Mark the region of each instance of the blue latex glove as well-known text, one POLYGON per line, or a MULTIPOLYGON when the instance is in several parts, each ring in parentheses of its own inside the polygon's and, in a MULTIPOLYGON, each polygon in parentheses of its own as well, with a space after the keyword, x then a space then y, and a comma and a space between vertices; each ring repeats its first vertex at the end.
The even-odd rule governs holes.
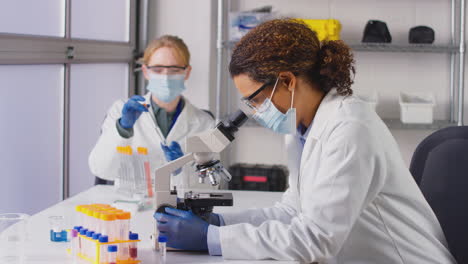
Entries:
POLYGON ((161 148, 162 148, 165 155, 167 161, 169 162, 177 159, 183 156, 184 154, 180 146, 177 142, 173 141, 174 142, 171 142, 170 146, 167 146, 161 143, 161 148))
POLYGON ((146 99, 141 96, 137 95, 133 95, 124 105, 122 111, 122 116, 119 122, 122 127, 128 129, 132 128, 142 112, 148 112, 148 108, 138 102, 144 102, 145 100, 146 99))
POLYGON ((167 246, 178 249, 204 251, 208 250, 207 241, 207 236, 209 224, 191 212, 170 208, 165 208, 165 213, 155 213, 154 217, 157 221, 157 227, 160 233, 168 238, 167 246))

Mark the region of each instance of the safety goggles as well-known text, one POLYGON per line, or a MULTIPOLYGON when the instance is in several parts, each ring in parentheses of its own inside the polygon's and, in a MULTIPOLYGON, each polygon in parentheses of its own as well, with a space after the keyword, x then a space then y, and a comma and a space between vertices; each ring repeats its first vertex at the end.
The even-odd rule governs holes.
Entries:
POLYGON ((187 66, 178 66, 174 65, 166 66, 158 65, 152 66, 146 65, 146 67, 149 71, 150 73, 157 74, 162 74, 171 75, 184 74, 186 69, 187 69, 187 66))
POLYGON ((264 84, 253 93, 247 97, 245 97, 241 98, 241 102, 240 106, 243 111, 248 115, 252 115, 256 113, 257 112, 261 113, 265 111, 267 109, 265 104, 264 106, 263 102, 268 98, 262 91, 264 90, 268 87, 272 85, 276 85, 278 80, 274 81, 271 81, 264 84))

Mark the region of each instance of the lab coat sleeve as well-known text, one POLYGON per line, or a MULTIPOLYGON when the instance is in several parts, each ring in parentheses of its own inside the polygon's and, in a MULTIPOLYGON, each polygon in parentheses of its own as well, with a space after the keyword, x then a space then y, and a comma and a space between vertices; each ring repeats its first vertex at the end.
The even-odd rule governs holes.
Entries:
POLYGON ((117 171, 119 166, 119 159, 116 150, 116 146, 122 146, 131 145, 132 138, 127 139, 121 136, 118 131, 116 125, 117 121, 121 116, 121 112, 124 102, 120 100, 115 102, 108 111, 104 121, 101 127, 101 134, 95 146, 91 152, 88 161, 91 172, 100 178, 108 180, 114 180, 117 175, 117 171))
POLYGON ((297 214, 294 204, 294 195, 291 188, 289 188, 283 195, 281 202, 276 203, 274 207, 264 208, 249 209, 237 212, 229 213, 225 213, 221 214, 226 226, 227 225, 232 225, 242 223, 248 223, 254 226, 259 226, 264 222, 268 220, 277 220, 283 223, 290 223, 292 218, 297 214))
POLYGON ((249 223, 255 226, 258 226, 268 220, 277 220, 283 223, 289 224, 291 220, 297 213, 298 200, 297 191, 297 184, 300 156, 300 152, 297 145, 297 138, 288 134, 285 138, 285 144, 287 149, 288 159, 289 176, 288 179, 289 187, 283 195, 281 201, 275 204, 275 206, 267 208, 253 209, 244 210, 239 212, 226 213, 222 215, 225 221, 226 225, 230 225, 242 223, 249 223))
POLYGON ((209 225, 208 229, 207 238, 208 253, 213 256, 218 256, 222 255, 219 233, 219 226, 209 225))
MULTIPOLYGON (((338 254, 356 220, 367 205, 376 195, 383 184, 383 172, 379 171, 383 165, 379 165, 382 155, 378 149, 380 144, 365 125, 357 122, 346 121, 337 124, 321 144, 320 164, 316 175, 308 175, 308 170, 304 169, 300 184, 304 186, 301 192, 301 211, 289 224, 274 220, 266 221, 257 227, 251 224, 240 224, 220 227, 220 233, 222 252, 225 259, 259 259, 298 260, 306 262, 324 262, 328 259, 338 254)), ((314 162, 306 159, 302 162, 314 162)))

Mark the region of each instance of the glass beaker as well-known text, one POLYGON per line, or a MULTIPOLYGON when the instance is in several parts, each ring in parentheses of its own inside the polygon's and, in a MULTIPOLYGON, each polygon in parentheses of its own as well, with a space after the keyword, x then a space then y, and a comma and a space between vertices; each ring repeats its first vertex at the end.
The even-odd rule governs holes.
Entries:
POLYGON ((27 237, 27 221, 30 215, 18 213, 7 213, 5 214, 0 214, 0 263, 8 263, 17 264, 25 262, 25 254, 24 250, 27 237))
POLYGON ((53 242, 67 242, 67 232, 65 228, 65 217, 63 216, 49 216, 50 232, 50 240, 53 242))

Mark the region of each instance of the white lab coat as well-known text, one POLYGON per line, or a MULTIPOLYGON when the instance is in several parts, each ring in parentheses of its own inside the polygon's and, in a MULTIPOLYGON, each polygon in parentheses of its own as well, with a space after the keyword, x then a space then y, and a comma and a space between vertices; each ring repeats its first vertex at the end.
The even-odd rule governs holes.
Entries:
POLYGON ((396 143, 390 132, 375 112, 366 104, 353 96, 347 97, 340 96, 333 90, 326 95, 319 108, 303 149, 298 137, 286 136, 290 167, 289 189, 285 193, 281 202, 274 207, 263 209, 253 209, 240 213, 222 214, 227 226, 220 227, 220 238, 223 257, 229 259, 260 259, 299 260, 305 262, 362 264, 385 264, 404 263, 408 264, 431 263, 456 263, 447 248, 447 244, 438 220, 423 196, 404 163, 396 143))
MULTIPOLYGON (((119 156, 116 151, 116 146, 126 146, 130 145, 134 151, 138 147, 144 147, 148 148, 148 154, 152 173, 157 168, 167 163, 163 152, 159 143, 169 143, 177 140, 185 154, 185 142, 186 138, 214 127, 214 119, 207 113, 195 107, 185 98, 185 106, 165 139, 157 124, 151 104, 151 92, 145 95, 145 103, 150 105, 148 112, 144 112, 135 123, 133 137, 126 139, 120 136, 116 127, 116 122, 121 116, 122 108, 126 101, 122 100, 116 101, 109 110, 102 126, 101 134, 96 144, 89 157, 89 164, 91 172, 95 175, 103 179, 112 180, 116 178, 120 162, 119 156)), ((209 187, 208 183, 201 186, 197 184, 198 179, 195 175, 194 170, 190 165, 186 165, 181 173, 171 178, 171 184, 179 189, 191 186, 199 188, 209 187), (186 186, 181 186, 183 181, 186 186)))

